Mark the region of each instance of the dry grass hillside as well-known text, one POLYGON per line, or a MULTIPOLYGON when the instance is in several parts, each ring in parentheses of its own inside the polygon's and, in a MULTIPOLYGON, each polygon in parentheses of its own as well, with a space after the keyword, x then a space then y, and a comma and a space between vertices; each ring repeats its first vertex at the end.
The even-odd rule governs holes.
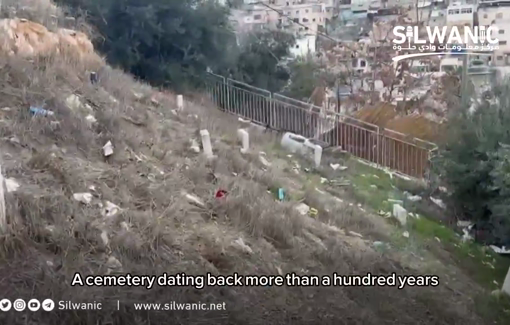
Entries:
POLYGON ((486 291, 457 268, 424 253, 420 256, 390 250, 375 250, 374 241, 390 241, 396 228, 381 217, 352 203, 347 194, 319 195, 307 175, 293 173, 291 160, 277 153, 276 137, 251 130, 251 153, 241 155, 236 139, 237 128, 241 125, 235 117, 222 114, 204 100, 200 104, 187 102, 184 111, 177 111, 173 93, 162 94, 120 72, 103 65, 98 84, 90 84, 88 71, 97 69, 97 65, 53 53, 50 57, 26 59, 15 55, 0 56, 0 145, 2 172, 5 177, 19 183, 19 187, 6 193, 9 232, 0 236, 0 292, 7 298, 70 300, 74 302, 103 302, 103 311, 0 312, 0 324, 20 325, 175 324, 410 324, 494 324, 494 319, 476 314, 475 299, 486 291), (185 287, 71 287, 70 283, 75 272, 89 275, 114 274, 158 275, 184 272, 188 274, 249 274, 254 275, 295 273, 304 275, 343 274, 439 274, 439 287, 406 287, 403 291, 393 287, 210 287, 201 290, 185 287), (226 302, 226 311, 135 311, 132 303, 171 302, 226 302), (216 158, 209 160, 190 149, 190 139, 196 138, 199 129, 209 129, 216 158), (319 218, 299 214, 294 207, 302 198, 319 210, 319 218), (28 110, 33 105, 55 112, 53 116, 32 116, 28 110), (279 187, 287 188, 290 198, 282 203, 270 192, 279 187), (102 148, 110 140, 114 147, 114 155, 104 158, 102 148), (187 199, 184 192, 195 195, 204 202, 197 206, 187 199), (89 203, 77 201, 76 193, 90 193, 89 203), (259 151, 264 151, 271 166, 265 166, 259 158, 259 151), (229 192, 223 200, 214 197, 219 188, 229 192))

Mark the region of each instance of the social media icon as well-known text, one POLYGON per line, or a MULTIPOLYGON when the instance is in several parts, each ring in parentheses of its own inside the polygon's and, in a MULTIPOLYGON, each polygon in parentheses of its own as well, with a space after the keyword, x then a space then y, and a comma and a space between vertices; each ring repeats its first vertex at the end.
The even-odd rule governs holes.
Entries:
POLYGON ((34 311, 34 312, 39 310, 41 306, 41 303, 36 299, 31 299, 28 303, 28 308, 30 311, 34 311))
POLYGON ((12 306, 12 304, 10 300, 6 299, 2 299, 1 301, 0 299, 0 310, 6 312, 10 310, 12 306))
POLYGON ((42 303, 42 306, 43 310, 47 311, 51 311, 55 308, 55 304, 53 300, 49 299, 45 299, 42 303))
POLYGON ((25 310, 26 306, 26 302, 22 299, 16 299, 13 304, 14 311, 15 310, 20 312, 25 310))

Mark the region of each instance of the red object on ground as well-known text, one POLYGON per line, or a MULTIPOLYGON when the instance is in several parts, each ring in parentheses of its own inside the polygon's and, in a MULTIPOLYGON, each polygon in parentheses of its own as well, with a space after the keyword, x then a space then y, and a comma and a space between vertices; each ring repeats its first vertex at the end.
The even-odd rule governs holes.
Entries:
POLYGON ((222 198, 226 196, 227 194, 228 193, 224 190, 221 190, 221 189, 217 191, 215 197, 218 198, 222 198))

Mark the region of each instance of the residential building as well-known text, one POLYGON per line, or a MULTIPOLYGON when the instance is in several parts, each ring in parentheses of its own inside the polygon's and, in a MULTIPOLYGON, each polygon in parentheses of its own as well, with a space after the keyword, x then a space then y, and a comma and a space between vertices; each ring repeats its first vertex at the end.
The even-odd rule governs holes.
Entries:
POLYGON ((446 16, 447 11, 446 9, 438 8, 434 8, 431 13, 428 25, 433 27, 435 26, 439 27, 446 26, 447 22, 447 14, 446 16))
POLYGON ((386 7, 389 8, 398 7, 409 8, 415 5, 416 4, 416 0, 387 0, 385 4, 386 7))
POLYGON ((452 2, 447 8, 446 20, 447 26, 468 26, 472 28, 474 25, 474 21, 475 13, 477 10, 477 4, 464 4, 460 2, 452 2))
POLYGON ((316 53, 317 36, 312 34, 310 35, 306 35, 296 40, 296 45, 295 43, 294 47, 290 48, 291 55, 294 57, 300 57, 310 55, 316 53))
MULTIPOLYGON (((494 37, 497 37, 499 41, 498 45, 498 49, 494 50, 493 55, 491 59, 491 65, 496 66, 506 66, 510 65, 510 20, 504 18, 502 19, 496 19, 493 24, 498 27, 498 34, 494 37)), ((508 13, 510 17, 510 12, 508 12, 508 13)))

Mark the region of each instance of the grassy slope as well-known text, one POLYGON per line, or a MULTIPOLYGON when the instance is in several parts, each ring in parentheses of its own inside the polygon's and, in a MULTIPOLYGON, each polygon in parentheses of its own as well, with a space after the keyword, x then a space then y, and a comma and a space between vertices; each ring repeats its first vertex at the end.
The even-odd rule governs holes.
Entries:
MULTIPOLYGON (((0 324, 76 325, 85 324, 376 324, 494 324, 492 316, 477 310, 476 297, 486 297, 486 289, 464 273, 459 265, 437 255, 440 251, 429 245, 430 226, 414 224, 412 240, 402 238, 400 229, 371 211, 384 201, 387 182, 379 178, 381 191, 367 192, 371 187, 361 174, 375 171, 350 168, 346 177, 358 186, 345 189, 321 184, 321 174, 329 174, 328 168, 308 173, 292 171, 294 157, 290 158, 277 147, 274 137, 251 132, 252 154, 241 155, 238 149, 235 132, 239 124, 234 117, 223 115, 206 103, 187 104, 185 112, 174 113, 174 96, 160 98, 158 106, 149 99, 156 92, 118 71, 106 68, 98 86, 89 85, 86 67, 57 58, 43 62, 0 58, 0 107, 10 107, 1 111, 0 144, 3 175, 19 180, 20 188, 6 197, 10 227, 10 233, 0 237, 0 291, 8 298, 34 298, 104 303, 103 312, 66 311, 0 314, 0 324), (86 274, 128 273, 137 274, 187 273, 192 274, 216 273, 271 274, 295 272, 299 274, 365 274, 369 272, 376 274, 413 274, 436 273, 443 279, 439 287, 409 287, 405 289, 370 287, 226 287, 197 290, 187 287, 126 288, 69 287, 72 276, 77 271, 86 274), (136 312, 132 302, 171 302, 226 302, 227 311, 161 312, 136 312), (210 161, 190 150, 188 140, 204 128, 210 130, 217 159, 210 161), (302 200, 320 211, 316 218, 298 215, 292 206, 302 200), (31 117, 28 112, 29 105, 42 105, 55 111, 55 117, 31 117), (112 218, 103 218, 100 203, 116 203, 123 211, 112 218), (194 207, 183 198, 182 190, 198 195, 206 204, 201 208, 194 207), (73 200, 73 192, 91 192, 95 197, 89 206, 73 200), (82 106, 71 108, 64 102, 72 92, 81 95, 82 106), (101 148, 108 140, 115 145, 115 154, 107 160, 102 155, 101 148), (280 186, 287 190, 289 201, 275 201, 274 193, 280 186), (258 158, 258 150, 265 151, 272 166, 264 169, 258 158), (226 200, 215 200, 214 193, 220 187, 229 191, 226 200), (251 249, 251 254, 234 242, 241 237, 251 249), (381 250, 373 242, 392 243, 392 248, 381 250), (84 118, 92 113, 98 122, 91 125, 84 118), (121 301, 121 309, 116 311, 117 299, 121 301), (113 257, 120 265, 112 265, 113 257)), ((298 159, 303 168, 308 163, 298 159)))

